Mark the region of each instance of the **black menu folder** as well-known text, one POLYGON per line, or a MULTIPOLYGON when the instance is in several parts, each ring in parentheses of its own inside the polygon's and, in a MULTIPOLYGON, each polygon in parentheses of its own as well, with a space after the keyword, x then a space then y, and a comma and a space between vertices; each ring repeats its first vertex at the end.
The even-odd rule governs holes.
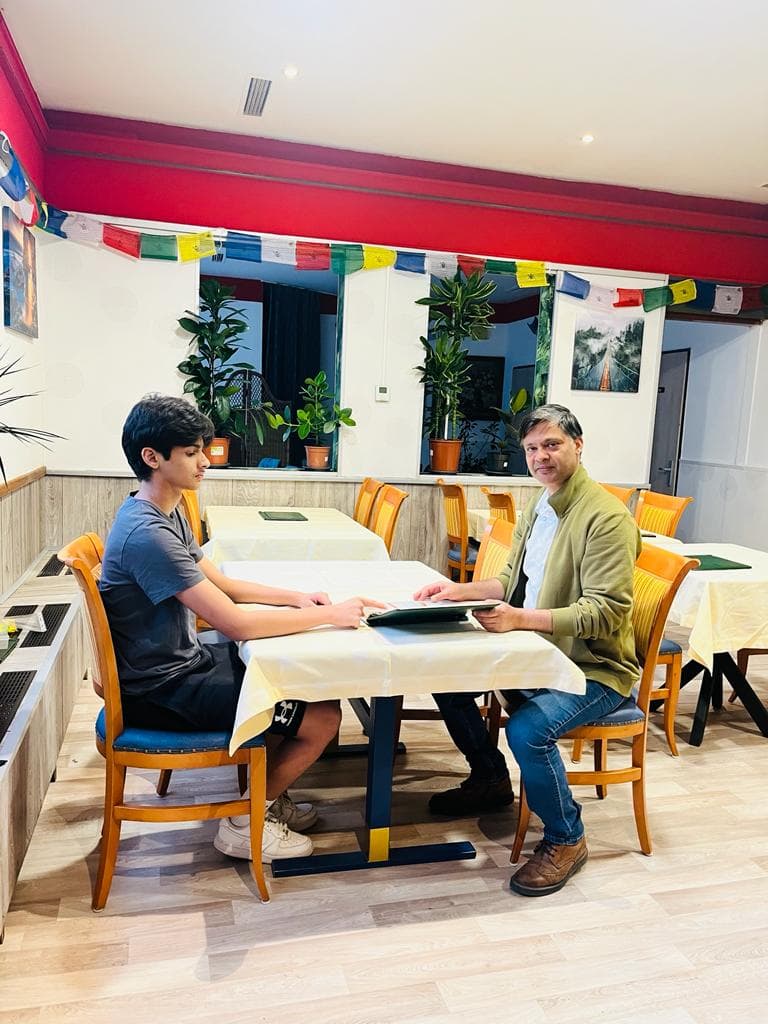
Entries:
POLYGON ((259 515, 264 519, 268 521, 307 521, 307 517, 299 511, 266 511, 260 510, 259 515))
POLYGON ((464 620, 469 612, 480 610, 489 610, 495 607, 499 601, 483 601, 455 602, 440 602, 422 601, 404 602, 384 611, 369 612, 365 621, 372 626, 409 625, 454 622, 464 620))

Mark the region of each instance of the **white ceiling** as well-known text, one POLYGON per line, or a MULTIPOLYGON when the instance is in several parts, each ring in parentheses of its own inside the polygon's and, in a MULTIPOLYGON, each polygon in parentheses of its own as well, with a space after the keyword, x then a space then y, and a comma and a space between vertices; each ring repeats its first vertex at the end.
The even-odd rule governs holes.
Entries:
POLYGON ((602 182, 768 203, 768 124, 768 2, 758 0, 548 0, 540 5, 515 0, 178 0, 3 0, 3 12, 43 106, 583 181, 602 182), (250 76, 274 79, 264 116, 250 119, 241 112, 250 76), (290 82, 281 73, 287 63, 298 65, 300 76, 290 82), (578 141, 587 132, 596 137, 589 147, 578 141))

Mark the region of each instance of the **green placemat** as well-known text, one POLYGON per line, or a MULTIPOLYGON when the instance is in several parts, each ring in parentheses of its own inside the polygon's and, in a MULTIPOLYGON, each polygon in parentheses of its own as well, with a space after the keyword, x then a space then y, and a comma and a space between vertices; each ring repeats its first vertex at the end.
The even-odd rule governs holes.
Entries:
POLYGON ((726 570, 731 569, 751 569, 751 565, 730 560, 722 557, 709 554, 694 554, 685 552, 685 557, 698 559, 700 563, 696 571, 726 570))

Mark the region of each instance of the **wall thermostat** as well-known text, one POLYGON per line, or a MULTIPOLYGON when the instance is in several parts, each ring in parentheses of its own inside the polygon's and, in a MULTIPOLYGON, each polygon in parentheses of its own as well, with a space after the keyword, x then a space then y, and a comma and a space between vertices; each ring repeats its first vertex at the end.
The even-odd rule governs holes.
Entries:
POLYGON ((389 389, 387 385, 377 385, 375 389, 375 400, 379 402, 388 402, 390 398, 389 389))

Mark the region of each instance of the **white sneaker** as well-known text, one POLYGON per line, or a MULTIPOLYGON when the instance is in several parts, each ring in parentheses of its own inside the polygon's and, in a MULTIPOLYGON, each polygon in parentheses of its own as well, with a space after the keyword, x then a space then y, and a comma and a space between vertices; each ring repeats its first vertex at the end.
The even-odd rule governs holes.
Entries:
MULTIPOLYGON (((268 811, 264 824, 262 844, 262 863, 270 864, 276 858, 309 856, 312 852, 314 846, 309 838, 292 831, 283 823, 277 820, 268 811)), ((250 825, 240 826, 234 824, 230 818, 224 818, 220 821, 218 833, 214 839, 214 848, 228 856, 251 860, 250 835, 250 825)))
POLYGON ((274 800, 269 809, 268 813, 291 829, 297 832, 303 832, 310 828, 316 823, 318 816, 316 809, 311 803, 305 802, 295 803, 286 791, 274 800))

